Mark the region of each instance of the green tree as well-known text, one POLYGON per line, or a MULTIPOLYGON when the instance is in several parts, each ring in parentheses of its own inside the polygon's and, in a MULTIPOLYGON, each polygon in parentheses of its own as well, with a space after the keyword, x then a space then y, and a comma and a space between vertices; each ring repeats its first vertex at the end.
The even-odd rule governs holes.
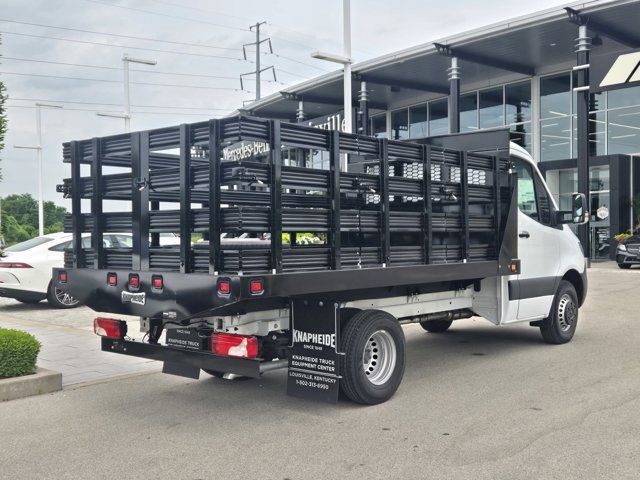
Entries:
MULTIPOLYGON (((36 200, 29 194, 15 194, 5 197, 2 201, 3 227, 5 238, 8 244, 14 243, 28 239, 38 235, 38 205, 36 200)), ((45 222, 44 229, 46 233, 52 233, 62 231, 64 227, 64 216, 66 212, 65 208, 57 205, 51 201, 45 201, 43 206, 45 222)))

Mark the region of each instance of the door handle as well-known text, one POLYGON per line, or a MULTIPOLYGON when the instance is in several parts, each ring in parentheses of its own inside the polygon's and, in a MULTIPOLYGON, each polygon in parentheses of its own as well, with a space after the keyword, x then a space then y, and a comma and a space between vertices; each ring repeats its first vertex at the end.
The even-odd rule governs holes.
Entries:
POLYGON ((527 231, 522 231, 519 233, 519 237, 522 238, 529 238, 530 236, 529 232, 527 231))

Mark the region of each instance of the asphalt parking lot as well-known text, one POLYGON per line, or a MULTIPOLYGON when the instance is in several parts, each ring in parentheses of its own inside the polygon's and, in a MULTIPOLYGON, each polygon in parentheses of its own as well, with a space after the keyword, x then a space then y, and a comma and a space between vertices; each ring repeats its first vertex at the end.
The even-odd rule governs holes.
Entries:
POLYGON ((638 325, 640 270, 620 271, 608 265, 590 270, 590 289, 574 341, 561 347, 542 343, 538 330, 525 325, 499 328, 477 319, 459 321, 444 335, 427 334, 417 325, 406 326, 408 362, 402 386, 388 403, 366 408, 343 401, 336 406, 302 401, 285 395, 285 372, 274 372, 254 381, 232 382, 205 377, 197 381, 156 373, 65 388, 62 392, 0 404, 0 454, 3 478, 60 478, 293 479, 348 478, 600 479, 637 479, 640 471, 640 329, 638 325))

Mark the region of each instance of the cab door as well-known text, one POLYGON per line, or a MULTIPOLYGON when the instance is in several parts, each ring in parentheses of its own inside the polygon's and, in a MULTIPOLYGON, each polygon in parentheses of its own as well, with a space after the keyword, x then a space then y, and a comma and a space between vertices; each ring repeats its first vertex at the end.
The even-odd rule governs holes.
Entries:
POLYGON ((555 226, 554 212, 554 204, 537 169, 528 161, 515 157, 515 167, 518 180, 518 256, 521 261, 521 272, 515 281, 510 281, 509 292, 510 300, 519 300, 517 317, 519 321, 546 317, 549 313, 556 289, 559 266, 559 238, 562 233, 562 226, 555 226))

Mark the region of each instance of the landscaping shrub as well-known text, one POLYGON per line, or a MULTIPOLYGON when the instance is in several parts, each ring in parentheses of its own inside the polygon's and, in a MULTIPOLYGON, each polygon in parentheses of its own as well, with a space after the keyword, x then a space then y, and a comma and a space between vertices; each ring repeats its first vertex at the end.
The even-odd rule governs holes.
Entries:
POLYGON ((33 336, 25 332, 17 330, 0 328, 0 378, 16 377, 35 373, 37 357, 41 346, 40 342, 33 336))

